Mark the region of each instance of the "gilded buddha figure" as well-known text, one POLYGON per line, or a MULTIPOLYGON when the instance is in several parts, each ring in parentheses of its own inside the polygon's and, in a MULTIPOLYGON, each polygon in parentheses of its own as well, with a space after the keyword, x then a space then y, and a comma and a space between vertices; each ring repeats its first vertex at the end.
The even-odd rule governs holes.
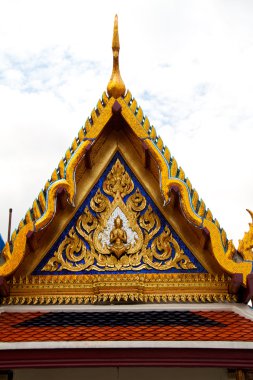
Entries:
POLYGON ((114 221, 114 227, 110 233, 110 251, 115 254, 118 258, 124 254, 128 248, 127 241, 127 236, 126 232, 123 228, 123 224, 122 219, 118 216, 117 216, 114 221))

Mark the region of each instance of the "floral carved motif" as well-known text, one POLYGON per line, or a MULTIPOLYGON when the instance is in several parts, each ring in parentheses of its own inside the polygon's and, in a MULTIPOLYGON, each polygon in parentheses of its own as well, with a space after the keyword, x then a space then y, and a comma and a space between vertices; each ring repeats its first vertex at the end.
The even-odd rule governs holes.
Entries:
POLYGON ((168 225, 162 227, 160 218, 135 185, 123 164, 117 159, 111 170, 105 179, 101 187, 92 198, 89 204, 78 218, 75 224, 70 230, 42 270, 52 272, 58 272, 62 270, 67 270, 71 272, 89 271, 91 270, 100 271, 131 270, 138 271, 145 269, 167 270, 173 268, 183 270, 195 269, 195 265, 184 252, 175 239, 168 225))

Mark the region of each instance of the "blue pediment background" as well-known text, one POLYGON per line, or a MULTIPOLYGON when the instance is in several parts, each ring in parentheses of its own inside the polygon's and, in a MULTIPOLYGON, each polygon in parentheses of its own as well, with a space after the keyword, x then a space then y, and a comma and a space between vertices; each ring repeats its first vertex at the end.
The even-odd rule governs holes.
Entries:
MULTIPOLYGON (((75 216, 70 221, 65 229, 44 257, 33 273, 33 275, 75 275, 90 274, 135 273, 207 273, 206 269, 202 266, 191 251, 178 235, 157 207, 152 199, 133 173, 123 158, 120 153, 116 153, 112 160, 98 181, 94 186, 90 192, 76 212, 75 216), (55 271, 46 271, 42 269, 53 256, 72 228, 75 226, 78 219, 83 213, 86 207, 89 207, 91 200, 99 189, 112 203, 113 199, 110 195, 104 193, 102 185, 108 174, 111 170, 117 159, 122 163, 135 185, 135 189, 129 194, 124 197, 124 203, 131 196, 134 191, 138 188, 143 196, 146 198, 147 204, 151 206, 153 210, 159 218, 161 223, 161 227, 159 233, 164 230, 166 226, 169 227, 173 237, 184 252, 184 253, 190 260, 194 264, 195 268, 191 269, 173 268, 166 270, 147 269, 135 270, 124 270, 106 271, 88 270, 76 271, 74 272, 67 269, 63 269, 55 271)), ((89 247, 88 243, 80 236, 78 237, 83 240, 83 242, 88 249, 89 247)), ((93 215, 94 211, 90 210, 93 215)))

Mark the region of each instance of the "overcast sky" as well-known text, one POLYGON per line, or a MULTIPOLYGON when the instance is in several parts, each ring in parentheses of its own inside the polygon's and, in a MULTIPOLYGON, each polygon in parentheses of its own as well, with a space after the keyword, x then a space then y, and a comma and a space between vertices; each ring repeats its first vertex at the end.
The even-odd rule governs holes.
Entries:
POLYGON ((105 89, 111 74, 112 61, 111 44, 114 14, 118 13, 121 48, 120 57, 121 72, 127 88, 131 91, 207 205, 236 244, 248 227, 250 218, 244 209, 253 207, 253 176, 252 163, 253 141, 253 0, 223 0, 129 1, 37 0, 9 0, 0 2, 0 168, 1 172, 0 203, 0 232, 6 240, 9 207, 13 207, 13 228, 15 228, 42 188, 105 89))

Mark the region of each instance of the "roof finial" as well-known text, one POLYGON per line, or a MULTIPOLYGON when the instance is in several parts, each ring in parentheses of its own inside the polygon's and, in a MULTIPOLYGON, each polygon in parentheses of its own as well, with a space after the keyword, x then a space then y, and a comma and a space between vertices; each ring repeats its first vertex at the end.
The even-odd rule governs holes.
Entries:
POLYGON ((109 96, 111 97, 117 98, 124 95, 126 90, 125 85, 121 77, 119 67, 119 51, 120 47, 118 29, 118 17, 119 16, 115 15, 114 23, 113 38, 112 42, 113 58, 113 68, 111 77, 107 87, 107 91, 109 96))

